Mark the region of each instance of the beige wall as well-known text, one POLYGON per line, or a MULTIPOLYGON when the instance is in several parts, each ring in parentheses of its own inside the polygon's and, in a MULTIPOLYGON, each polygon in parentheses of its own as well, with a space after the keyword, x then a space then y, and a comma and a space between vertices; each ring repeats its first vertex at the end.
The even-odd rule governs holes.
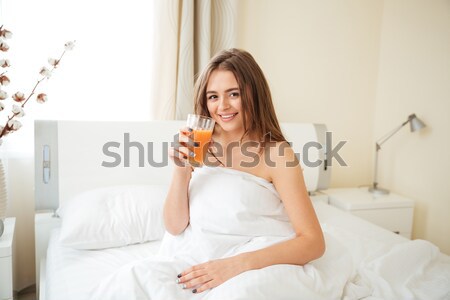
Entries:
POLYGON ((449 0, 326 1, 286 0, 281 1, 263 0, 242 0, 239 21, 238 47, 249 50, 261 65, 271 85, 276 108, 281 121, 324 122, 333 133, 334 144, 341 140, 348 140, 341 153, 349 167, 334 166, 332 183, 334 187, 353 187, 372 182, 374 144, 376 140, 405 120, 409 114, 415 111, 430 127, 419 133, 412 134, 405 128, 385 144, 380 154, 380 172, 379 181, 381 185, 415 200, 416 204, 413 234, 415 238, 427 239, 439 246, 443 252, 450 254, 450 175, 450 156, 445 152, 450 146, 450 117, 450 4, 449 0))
POLYGON ((413 237, 429 240, 439 246, 443 252, 450 254, 450 156, 448 151, 450 144, 450 0, 411 0, 407 1, 390 0, 385 2, 382 22, 379 71, 375 110, 374 136, 379 137, 405 120, 409 113, 415 112, 429 127, 420 132, 412 134, 407 127, 386 143, 380 154, 380 183, 398 193, 410 197, 416 201, 413 237))
POLYGON ((251 52, 260 64, 268 79, 272 89, 275 105, 280 121, 291 122, 308 122, 325 123, 333 134, 333 144, 343 141, 348 141, 339 153, 349 167, 341 167, 333 160, 332 186, 356 186, 370 183, 371 176, 372 143, 375 96, 377 74, 382 1, 323 1, 285 0, 281 1, 265 0, 243 0, 239 15, 238 46, 251 52))

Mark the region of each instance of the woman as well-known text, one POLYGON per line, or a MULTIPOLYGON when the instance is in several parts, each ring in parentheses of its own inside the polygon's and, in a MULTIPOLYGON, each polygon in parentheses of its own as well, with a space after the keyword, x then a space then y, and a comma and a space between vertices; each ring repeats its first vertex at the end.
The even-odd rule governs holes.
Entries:
POLYGON ((259 66, 249 53, 238 49, 230 49, 215 56, 197 80, 195 90, 195 113, 213 118, 216 123, 212 138, 213 142, 206 160, 206 166, 193 169, 186 162, 194 147, 188 128, 180 131, 179 146, 168 151, 176 166, 164 209, 164 220, 167 231, 174 236, 170 242, 166 240, 162 250, 177 256, 177 249, 182 248, 193 252, 202 251, 196 259, 196 253, 192 253, 192 262, 206 261, 184 268, 175 279, 184 289, 192 289, 192 293, 200 293, 218 286, 244 272, 280 264, 303 265, 322 256, 325 250, 323 235, 305 186, 301 168, 292 150, 282 135, 274 109, 268 84, 259 66), (266 203, 253 204, 251 195, 260 192, 272 202, 275 213, 264 211, 258 216, 258 209, 266 203), (220 251, 214 245, 215 237, 224 233, 235 237, 220 251), (246 222, 247 218, 269 224, 264 232, 259 232, 260 226, 249 230, 241 227, 253 228, 252 222, 246 222), (216 205, 232 213, 225 219, 220 212, 212 216, 216 205), (267 235, 262 242, 250 236, 258 237, 274 228, 281 229, 267 235), (246 189, 247 183, 252 191, 244 196, 238 193, 246 189), (198 241, 196 245, 184 248, 190 239, 198 241), (251 208, 242 208, 242 203, 247 203, 251 208), (245 216, 238 221, 236 216, 245 216), (211 219, 207 224, 203 219, 211 219), (261 185, 267 192, 261 191, 261 185), (214 203, 214 197, 219 199, 214 203), (216 187, 208 189, 212 185, 216 187))

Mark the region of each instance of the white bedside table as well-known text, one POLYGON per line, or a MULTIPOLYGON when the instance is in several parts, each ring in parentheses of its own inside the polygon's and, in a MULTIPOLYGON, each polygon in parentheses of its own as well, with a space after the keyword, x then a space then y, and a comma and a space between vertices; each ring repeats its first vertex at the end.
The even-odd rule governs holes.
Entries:
POLYGON ((13 300, 13 258, 14 238, 15 222, 15 218, 7 218, 3 221, 5 226, 3 235, 0 238, 0 300, 13 300))
POLYGON ((398 195, 392 192, 386 195, 374 195, 368 192, 368 187, 364 188, 344 188, 330 189, 321 191, 329 196, 329 204, 358 216, 371 222, 405 237, 411 240, 412 233, 414 202, 410 199, 398 195))
POLYGON ((54 212, 35 212, 35 250, 36 284, 36 291, 37 299, 46 299, 45 291, 46 269, 46 258, 48 245, 51 233, 52 230, 56 228, 61 226, 61 219, 55 216, 54 212))

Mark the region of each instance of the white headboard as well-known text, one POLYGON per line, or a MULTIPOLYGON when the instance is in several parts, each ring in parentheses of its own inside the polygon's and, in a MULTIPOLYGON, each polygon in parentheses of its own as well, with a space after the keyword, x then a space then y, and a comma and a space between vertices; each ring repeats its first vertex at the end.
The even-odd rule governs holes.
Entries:
MULTIPOLYGON (((152 183, 161 184, 169 183, 173 166, 167 159, 167 148, 173 140, 173 136, 186 123, 182 121, 127 122, 48 121, 39 120, 35 122, 35 202, 36 210, 53 210, 59 208, 59 203, 83 191, 104 186, 131 184, 148 184, 152 183), (152 160, 153 166, 148 162, 148 157, 152 160), (155 166, 160 162, 164 166, 155 166)), ((307 190, 312 191, 328 188, 331 170, 326 167, 325 156, 326 126, 319 124, 291 123, 282 123, 280 127, 296 153, 301 154, 301 159, 307 190), (304 144, 311 146, 305 155, 304 144), (305 163, 305 157, 311 162, 316 162, 315 167, 310 163, 305 163), (320 165, 316 164, 321 161, 320 165)))

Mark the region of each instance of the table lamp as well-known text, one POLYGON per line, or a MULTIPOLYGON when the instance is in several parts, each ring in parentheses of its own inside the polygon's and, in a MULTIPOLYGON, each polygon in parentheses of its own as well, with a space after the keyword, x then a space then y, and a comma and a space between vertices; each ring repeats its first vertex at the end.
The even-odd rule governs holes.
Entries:
POLYGON ((369 188, 369 192, 380 195, 385 194, 389 194, 389 190, 378 187, 377 177, 378 161, 378 154, 382 144, 383 144, 395 134, 404 126, 409 123, 411 132, 418 131, 427 126, 414 114, 409 115, 407 120, 397 127, 388 133, 383 137, 376 141, 375 161, 374 174, 374 180, 373 185, 369 188))

